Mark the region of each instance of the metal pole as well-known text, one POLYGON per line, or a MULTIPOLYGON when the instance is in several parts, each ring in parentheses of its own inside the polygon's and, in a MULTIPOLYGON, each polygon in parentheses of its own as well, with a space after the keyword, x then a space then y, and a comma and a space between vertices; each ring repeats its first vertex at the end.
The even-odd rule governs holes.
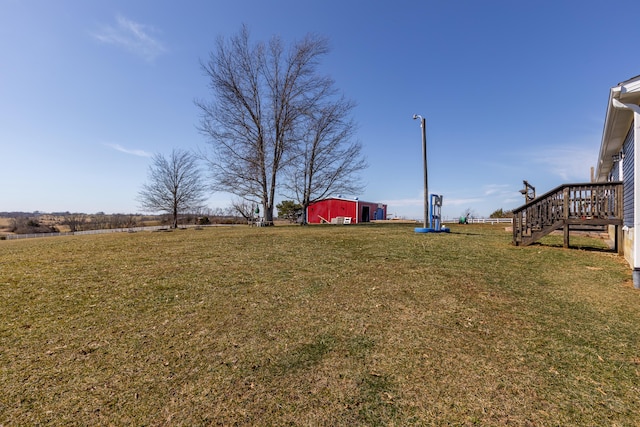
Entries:
POLYGON ((419 117, 421 118, 422 139, 422 149, 424 169, 424 228, 427 228, 428 216, 429 205, 428 198, 428 184, 427 161, 426 133, 426 119, 423 117, 419 117))

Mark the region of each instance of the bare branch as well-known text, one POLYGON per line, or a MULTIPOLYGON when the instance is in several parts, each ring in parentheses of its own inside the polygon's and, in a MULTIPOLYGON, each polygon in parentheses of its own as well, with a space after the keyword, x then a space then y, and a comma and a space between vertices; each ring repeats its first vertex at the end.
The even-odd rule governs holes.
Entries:
POLYGON ((138 200, 142 209, 153 212, 163 211, 171 214, 173 218, 173 227, 177 229, 177 222, 178 214, 201 209, 206 199, 206 184, 202 179, 195 155, 186 151, 174 149, 168 159, 160 154, 153 155, 152 164, 149 169, 149 182, 144 184, 138 195, 138 200))

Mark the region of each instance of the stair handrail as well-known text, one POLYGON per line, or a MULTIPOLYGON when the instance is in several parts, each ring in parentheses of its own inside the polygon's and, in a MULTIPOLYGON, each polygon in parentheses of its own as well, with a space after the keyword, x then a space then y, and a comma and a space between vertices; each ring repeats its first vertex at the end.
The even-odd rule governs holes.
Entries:
POLYGON ((552 195, 564 190, 566 187, 587 186, 599 186, 620 185, 624 183, 621 181, 606 181, 608 182, 584 183, 576 183, 564 184, 560 185, 549 191, 539 196, 527 203, 519 207, 512 210, 514 214, 523 210, 539 202, 543 199, 545 199, 552 195))

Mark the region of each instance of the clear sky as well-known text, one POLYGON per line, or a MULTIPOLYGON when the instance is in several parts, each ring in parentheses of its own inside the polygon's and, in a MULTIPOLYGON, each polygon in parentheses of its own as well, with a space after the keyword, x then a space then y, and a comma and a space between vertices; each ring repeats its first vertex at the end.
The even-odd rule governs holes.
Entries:
MULTIPOLYGON (((352 197, 388 204, 388 213, 400 217, 422 219, 423 175, 420 122, 411 119, 415 113, 427 118, 429 191, 444 195, 443 217, 457 217, 467 208, 484 217, 499 208, 512 209, 522 204, 522 179, 528 180, 540 194, 566 182, 587 182, 598 155, 609 88, 640 73, 640 60, 635 47, 639 34, 640 0, 517 1, 513 0, 364 1, 358 0, 130 1, 0 0, 0 211, 54 211, 124 213, 141 212, 136 197, 147 176, 151 153, 169 154, 173 148, 199 149, 207 140, 196 130, 200 114, 192 101, 211 97, 199 63, 207 58, 219 36, 236 35, 243 23, 249 27, 254 41, 266 41, 275 34, 290 43, 310 32, 329 37, 331 48, 320 69, 334 78, 337 88, 358 104, 353 114, 369 167, 362 175, 367 190, 352 197)), ((208 207, 228 207, 229 194, 212 194, 208 207)))

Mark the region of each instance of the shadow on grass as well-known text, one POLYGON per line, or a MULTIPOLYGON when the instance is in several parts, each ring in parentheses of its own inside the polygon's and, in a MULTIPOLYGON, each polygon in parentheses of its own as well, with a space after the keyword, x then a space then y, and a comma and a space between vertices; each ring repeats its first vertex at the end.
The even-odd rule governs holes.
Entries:
POLYGON ((336 341, 334 337, 330 335, 322 335, 317 337, 313 342, 302 344, 289 352, 275 365, 277 372, 281 374, 286 373, 291 373, 303 369, 307 369, 320 363, 327 354, 335 347, 336 341))
MULTIPOLYGON (((577 250, 590 252, 607 253, 612 253, 614 254, 618 252, 614 249, 606 247, 601 247, 577 245, 570 245, 567 249, 573 250, 577 250)), ((536 242, 529 245, 531 247, 539 247, 560 248, 564 248, 564 245, 561 243, 554 243, 536 242)))
POLYGON ((364 425, 375 426, 390 425, 389 421, 393 420, 398 414, 398 407, 393 400, 397 392, 395 385, 390 376, 371 373, 362 376, 358 381, 359 394, 352 403, 353 407, 358 408, 358 418, 364 425))

